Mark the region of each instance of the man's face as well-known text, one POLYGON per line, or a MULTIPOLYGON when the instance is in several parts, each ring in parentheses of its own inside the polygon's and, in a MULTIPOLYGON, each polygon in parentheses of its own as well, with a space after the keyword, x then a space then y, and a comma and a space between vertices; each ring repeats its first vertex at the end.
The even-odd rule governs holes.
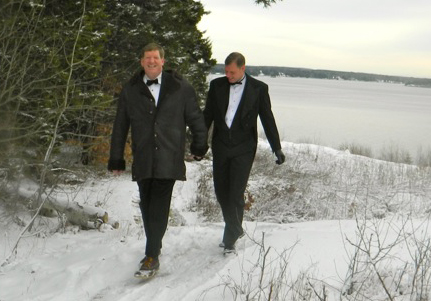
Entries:
POLYGON ((149 79, 153 79, 157 78, 162 71, 162 70, 164 63, 164 59, 161 58, 158 50, 153 50, 155 51, 148 51, 144 53, 144 57, 142 58, 141 59, 141 65, 145 71, 145 73, 149 79))
POLYGON ((242 79, 244 75, 245 71, 245 66, 240 67, 239 68, 235 62, 230 63, 232 64, 226 65, 225 66, 225 74, 228 79, 230 83, 234 83, 242 79))

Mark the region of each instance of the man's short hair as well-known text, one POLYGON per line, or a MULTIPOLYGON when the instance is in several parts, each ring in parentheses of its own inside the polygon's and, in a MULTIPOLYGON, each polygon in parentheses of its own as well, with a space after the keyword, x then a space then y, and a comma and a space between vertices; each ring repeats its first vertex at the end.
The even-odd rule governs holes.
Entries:
POLYGON ((233 52, 229 54, 225 60, 225 65, 229 65, 234 62, 236 63, 237 67, 241 67, 245 65, 245 58, 241 53, 237 52, 233 52))
POLYGON ((156 43, 150 43, 143 47, 141 54, 141 58, 143 58, 145 54, 145 52, 152 51, 159 51, 160 56, 163 60, 164 56, 164 51, 163 47, 162 47, 156 43))

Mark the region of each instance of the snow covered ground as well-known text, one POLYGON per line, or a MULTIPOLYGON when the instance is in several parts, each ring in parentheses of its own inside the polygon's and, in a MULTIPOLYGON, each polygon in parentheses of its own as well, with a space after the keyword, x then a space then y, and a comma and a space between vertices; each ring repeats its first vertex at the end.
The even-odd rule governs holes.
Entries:
MULTIPOLYGON (((198 179, 202 170, 202 162, 187 163, 187 182, 176 182, 172 205, 186 220, 186 226, 170 226, 164 238, 162 253, 160 259, 161 267, 156 277, 146 282, 132 277, 144 255, 145 239, 140 221, 137 187, 128 174, 117 177, 110 176, 88 179, 86 183, 65 193, 74 194, 78 201, 88 204, 99 204, 120 222, 120 229, 115 229, 103 224, 101 230, 82 231, 75 227, 67 227, 65 232, 59 231, 51 235, 33 232, 22 240, 13 261, 0 269, 0 301, 29 300, 39 301, 46 300, 68 301, 73 300, 151 300, 155 301, 178 300, 318 300, 324 296, 329 300, 349 300, 359 278, 365 289, 366 300, 387 300, 387 293, 372 274, 361 275, 360 264, 365 262, 373 264, 392 295, 397 296, 397 300, 413 300, 412 288, 407 279, 409 269, 415 269, 414 260, 420 258, 429 262, 429 230, 427 219, 410 218, 397 215, 377 220, 326 220, 284 224, 247 221, 244 225, 247 235, 238 242, 238 255, 224 257, 218 245, 222 239, 223 224, 204 222, 197 212, 192 212, 190 204, 196 201, 198 179), (353 246, 362 246, 363 253, 353 246)), ((0 263, 8 256, 20 229, 19 224, 3 217, 0 221, 0 263)), ((418 269, 418 263, 415 270, 424 273, 423 285, 429 292, 429 272, 418 269)), ((39 221, 49 227, 49 218, 39 221)))

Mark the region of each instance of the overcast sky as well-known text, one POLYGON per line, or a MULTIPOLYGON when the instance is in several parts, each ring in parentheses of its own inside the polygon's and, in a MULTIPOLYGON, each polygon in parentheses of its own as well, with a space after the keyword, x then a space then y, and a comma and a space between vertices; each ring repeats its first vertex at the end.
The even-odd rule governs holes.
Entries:
POLYGON ((223 63, 226 56, 234 50, 245 54, 247 65, 261 65, 299 67, 321 69, 431 78, 431 0, 284 0, 266 9, 255 4, 253 0, 201 0, 205 8, 210 14, 204 16, 198 26, 212 42, 213 56, 219 63, 223 63))

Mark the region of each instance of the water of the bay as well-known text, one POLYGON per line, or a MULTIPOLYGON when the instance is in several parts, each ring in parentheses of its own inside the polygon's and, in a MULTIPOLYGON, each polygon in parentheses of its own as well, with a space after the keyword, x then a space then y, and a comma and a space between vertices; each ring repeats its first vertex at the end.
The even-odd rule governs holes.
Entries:
POLYGON ((409 152, 412 157, 416 157, 418 150, 430 150, 431 146, 430 134, 431 130, 431 88, 410 87, 402 84, 320 79, 258 76, 258 79, 268 84, 273 110, 282 140, 294 142, 305 142, 338 148, 342 144, 354 144, 370 148, 375 155, 379 154, 382 150, 395 147, 409 152))

